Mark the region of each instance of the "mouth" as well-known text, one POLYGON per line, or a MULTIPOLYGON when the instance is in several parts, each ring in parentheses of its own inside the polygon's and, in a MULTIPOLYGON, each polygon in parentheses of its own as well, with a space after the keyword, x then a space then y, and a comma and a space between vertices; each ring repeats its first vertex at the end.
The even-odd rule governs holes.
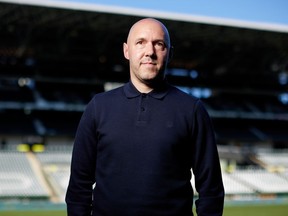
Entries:
POLYGON ((156 63, 154 62, 149 62, 151 61, 147 62, 143 62, 140 64, 147 65, 156 65, 156 63))

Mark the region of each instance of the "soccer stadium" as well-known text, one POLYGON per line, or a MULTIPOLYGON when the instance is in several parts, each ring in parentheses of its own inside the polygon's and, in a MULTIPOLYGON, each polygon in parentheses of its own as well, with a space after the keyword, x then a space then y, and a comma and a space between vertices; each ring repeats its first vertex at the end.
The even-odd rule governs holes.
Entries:
MULTIPOLYGON (((288 214, 288 19, 286 24, 275 24, 267 22, 254 22, 192 15, 124 5, 99 4, 95 1, 66 1, 0 0, 0 170, 0 215, 66 215, 64 200, 70 172, 71 155, 76 128, 86 105, 95 94, 115 88, 125 83, 129 78, 127 62, 122 53, 122 45, 125 40, 131 24, 142 17, 155 17, 164 22, 170 31, 172 41, 175 49, 173 59, 168 66, 167 75, 169 82, 185 92, 200 98, 208 111, 214 126, 226 196, 224 215, 264 215, 283 216, 288 214)), ((195 189, 192 177, 191 182, 195 189)))

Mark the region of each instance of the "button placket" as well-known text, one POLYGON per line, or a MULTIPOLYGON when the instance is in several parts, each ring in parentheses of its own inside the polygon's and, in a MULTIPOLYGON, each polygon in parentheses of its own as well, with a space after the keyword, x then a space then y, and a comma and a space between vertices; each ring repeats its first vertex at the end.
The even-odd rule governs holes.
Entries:
POLYGON ((138 121, 145 122, 147 121, 147 117, 146 112, 147 114, 146 110, 147 112, 147 104, 148 96, 147 94, 143 94, 141 95, 140 104, 140 111, 138 121))

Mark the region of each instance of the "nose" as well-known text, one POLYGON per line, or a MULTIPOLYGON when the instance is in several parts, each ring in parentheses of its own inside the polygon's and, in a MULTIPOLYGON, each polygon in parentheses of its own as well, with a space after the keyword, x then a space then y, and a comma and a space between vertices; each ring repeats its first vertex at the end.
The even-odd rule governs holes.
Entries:
POLYGON ((155 55, 155 51, 153 43, 147 43, 146 46, 146 56, 150 56, 150 57, 155 55))

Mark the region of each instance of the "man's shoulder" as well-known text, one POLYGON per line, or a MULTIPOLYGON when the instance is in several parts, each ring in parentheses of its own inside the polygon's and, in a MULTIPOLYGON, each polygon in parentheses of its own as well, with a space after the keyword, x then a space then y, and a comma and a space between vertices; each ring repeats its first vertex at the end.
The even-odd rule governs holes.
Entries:
POLYGON ((99 93, 95 95, 94 94, 94 99, 104 99, 108 98, 107 99, 112 97, 115 96, 120 96, 118 95, 123 94, 123 86, 120 86, 113 89, 110 89, 110 90, 99 93))
POLYGON ((199 101, 199 98, 198 98, 187 92, 186 92, 175 86, 170 86, 170 89, 171 95, 175 95, 179 100, 190 101, 190 102, 194 102, 194 103, 199 101))

